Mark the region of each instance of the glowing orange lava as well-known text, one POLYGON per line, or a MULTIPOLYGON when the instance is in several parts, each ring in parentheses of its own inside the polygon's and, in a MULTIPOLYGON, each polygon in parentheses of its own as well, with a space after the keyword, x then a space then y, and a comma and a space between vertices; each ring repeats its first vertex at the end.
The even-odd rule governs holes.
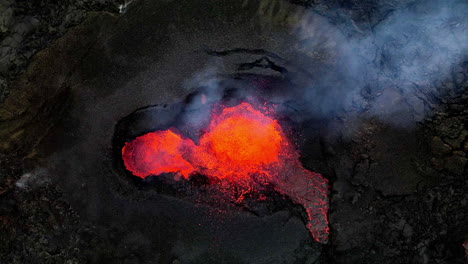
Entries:
POLYGON ((200 139, 200 146, 196 148, 194 157, 199 168, 202 168, 203 173, 221 178, 228 178, 232 180, 240 178, 245 178, 254 173, 264 172, 264 166, 277 162, 282 138, 280 134, 280 128, 276 121, 255 110, 250 104, 243 103, 238 106, 224 109, 220 115, 213 118, 209 126, 208 132, 200 139))
MULTIPOLYGON (((180 174, 187 179, 191 173, 196 172, 242 187, 248 191, 255 175, 261 175, 274 185, 277 191, 288 196, 295 202, 303 205, 308 215, 307 227, 318 242, 326 243, 328 236, 328 223, 327 219, 328 201, 328 181, 319 174, 311 172, 302 168, 297 150, 290 144, 277 121, 257 110, 247 103, 242 103, 234 107, 223 108, 219 115, 213 115, 210 123, 205 133, 201 136, 199 145, 195 145, 192 140, 183 138, 171 130, 157 131, 143 135, 130 142, 126 143, 122 151, 122 155, 125 167, 135 175, 144 178, 148 176, 171 172, 180 174)), ((243 197, 236 197, 235 201, 241 201, 243 197)))
POLYGON ((189 174, 195 170, 189 162, 184 159, 184 153, 190 150, 194 145, 191 140, 184 139, 170 130, 165 130, 148 133, 139 137, 132 141, 126 143, 122 150, 122 155, 126 168, 136 176, 144 178, 150 175, 158 175, 162 173, 180 173, 187 179, 189 174))

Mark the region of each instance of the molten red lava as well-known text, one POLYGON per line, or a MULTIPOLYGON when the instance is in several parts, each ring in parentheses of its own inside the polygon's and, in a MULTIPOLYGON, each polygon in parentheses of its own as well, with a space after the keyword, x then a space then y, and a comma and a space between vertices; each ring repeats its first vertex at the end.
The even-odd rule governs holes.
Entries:
POLYGON ((208 132, 200 138, 200 146, 195 149, 193 157, 197 167, 202 169, 204 174, 211 175, 221 178, 227 178, 231 180, 235 180, 241 178, 246 178, 255 173, 265 172, 264 168, 268 165, 277 162, 281 145, 282 138, 280 134, 280 128, 277 122, 254 109, 248 103, 243 103, 235 107, 225 108, 219 116, 214 117, 208 128, 208 132))
POLYGON ((150 175, 157 175, 164 173, 179 172, 186 178, 188 178, 189 174, 194 171, 192 165, 183 158, 183 153, 195 146, 191 140, 183 139, 172 131, 169 130, 148 133, 142 136, 138 137, 134 140, 126 143, 122 150, 122 155, 126 168, 131 171, 136 176, 144 178, 150 175))
POLYGON ((247 103, 242 103, 234 107, 224 108, 220 114, 213 116, 205 134, 201 136, 199 145, 195 145, 192 140, 183 138, 171 130, 159 131, 146 134, 126 143, 122 151, 125 167, 135 175, 144 178, 151 175, 157 175, 163 173, 179 173, 187 179, 191 173, 196 172, 230 182, 237 185, 249 185, 249 181, 253 181, 253 175, 261 175, 274 185, 277 191, 290 197, 294 201, 303 205, 308 215, 308 222, 307 227, 317 241, 325 243, 328 237, 328 223, 326 214, 328 207, 328 181, 319 174, 308 171, 302 168, 297 151, 289 142, 277 121, 257 110, 247 103))

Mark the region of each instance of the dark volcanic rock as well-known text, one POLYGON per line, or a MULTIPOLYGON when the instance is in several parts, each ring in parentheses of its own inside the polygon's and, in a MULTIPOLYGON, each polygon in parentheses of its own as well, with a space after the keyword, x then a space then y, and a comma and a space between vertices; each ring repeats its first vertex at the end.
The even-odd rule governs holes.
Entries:
POLYGON ((457 156, 453 156, 445 159, 445 168, 449 171, 456 174, 460 175, 464 173, 466 162, 467 164, 467 159, 464 157, 457 156))
POLYGON ((32 56, 47 46, 55 39, 63 35, 68 29, 81 23, 91 11, 103 11, 118 12, 118 6, 122 1, 114 0, 46 1, 30 1, 2 0, 0 3, 0 103, 10 91, 7 84, 24 71, 32 56))
MULTIPOLYGON (((390 60, 385 45, 372 47, 360 62, 383 71, 378 73, 358 72, 351 77, 372 74, 372 81, 361 87, 362 83, 356 81, 358 96, 348 94, 351 104, 323 117, 308 113, 292 120, 300 124, 297 132, 305 138, 302 160, 305 166, 328 177, 333 186, 330 201, 330 243, 324 247, 314 243, 304 225, 304 211, 278 196, 273 203, 250 201, 242 207, 208 198, 202 202, 191 198, 193 193, 204 197, 208 189, 179 184, 166 192, 136 184, 123 172, 115 169, 111 143, 116 123, 138 108, 156 104, 160 106, 182 101, 200 84, 194 80, 229 76, 241 79, 243 73, 270 74, 277 78, 287 72, 296 83, 307 83, 335 69, 336 43, 329 39, 322 42, 311 26, 312 38, 317 42, 313 49, 307 49, 307 39, 298 39, 290 32, 303 8, 283 1, 206 1, 202 4, 191 1, 162 1, 140 0, 122 16, 104 12, 87 13, 91 10, 112 10, 95 3, 104 1, 68 1, 64 4, 41 1, 1 1, 0 28, 2 43, 0 50, 0 93, 8 89, 9 94, 0 106, 0 262, 7 263, 367 263, 461 263, 466 255, 462 246, 468 232, 466 224, 467 112, 466 62, 453 67, 451 78, 431 83, 414 83, 408 91, 391 82, 398 76, 398 60, 390 60), (19 183, 38 168, 45 169, 25 188, 19 183), (62 34, 66 34, 38 53, 46 44, 62 34), (307 78, 298 77, 304 73, 297 69, 306 69, 307 78)), ((297 4, 308 6, 319 23, 316 28, 347 36, 375 37, 374 32, 401 8, 426 12, 419 4, 425 1, 402 0, 388 1, 314 1, 290 0, 297 4)), ((276 99, 282 103, 288 92, 285 88, 276 99)), ((330 86, 340 85, 340 78, 329 78, 330 86)), ((421 32, 404 33, 404 37, 415 37, 421 32)), ((294 101, 289 108, 298 112, 294 101)), ((387 43, 394 48, 403 43, 387 43)), ((445 21, 455 27, 458 21, 445 21)), ((320 98, 322 91, 313 94, 320 98)), ((201 83, 208 86, 219 83, 201 83)))
POLYGON ((455 117, 450 117, 452 118, 447 118, 442 120, 437 128, 438 132, 442 137, 446 137, 452 139, 453 139, 457 138, 460 134, 463 128, 463 124, 459 119, 455 117))
POLYGON ((452 150, 450 146, 446 144, 438 137, 433 137, 431 144, 432 152, 436 155, 445 155, 451 153, 452 150))

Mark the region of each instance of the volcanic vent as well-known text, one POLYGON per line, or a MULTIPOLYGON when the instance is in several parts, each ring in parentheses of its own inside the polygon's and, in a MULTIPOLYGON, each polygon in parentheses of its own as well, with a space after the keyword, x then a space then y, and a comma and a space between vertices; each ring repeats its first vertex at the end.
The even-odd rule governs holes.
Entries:
MULTIPOLYGON (((322 244, 328 242, 328 223, 327 219, 328 201, 328 181, 319 174, 304 169, 299 160, 300 155, 286 132, 276 119, 275 106, 265 103, 259 104, 257 100, 242 100, 230 105, 219 103, 209 105, 210 113, 207 122, 194 134, 187 127, 173 124, 166 128, 159 128, 126 140, 120 151, 124 166, 132 175, 143 179, 170 174, 176 179, 187 181, 198 175, 206 177, 207 183, 225 193, 230 197, 231 202, 238 204, 244 200, 245 196, 267 188, 271 188, 290 199, 295 203, 302 205, 307 214, 307 227, 314 239, 322 244)), ((206 104, 203 94, 201 100, 206 104)), ((182 116, 176 114, 176 119, 182 116)))

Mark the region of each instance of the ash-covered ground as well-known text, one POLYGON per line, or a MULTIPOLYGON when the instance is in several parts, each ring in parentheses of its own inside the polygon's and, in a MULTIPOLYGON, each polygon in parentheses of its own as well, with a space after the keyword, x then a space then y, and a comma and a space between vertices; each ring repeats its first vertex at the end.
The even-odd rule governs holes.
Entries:
MULTIPOLYGON (((468 239, 466 182, 468 141, 467 38, 467 4, 463 1, 372 0, 364 1, 159 1, 13 1, 0 1, 0 263, 405 263, 466 263, 466 253, 463 245, 468 239), (316 244, 306 229, 304 208, 277 193, 265 190, 266 200, 247 199, 243 206, 210 199, 210 189, 195 180, 189 184, 162 179, 151 182, 137 182, 115 166, 115 132, 122 120, 137 110, 152 106, 167 112, 141 119, 134 129, 148 129, 177 111, 170 110, 203 86, 209 99, 216 100, 221 94, 250 86, 269 91, 268 100, 280 105, 300 149, 303 166, 326 177, 330 182, 329 213, 330 238, 327 245, 316 244)), ((198 116, 188 114, 185 118, 195 121, 198 116)))

